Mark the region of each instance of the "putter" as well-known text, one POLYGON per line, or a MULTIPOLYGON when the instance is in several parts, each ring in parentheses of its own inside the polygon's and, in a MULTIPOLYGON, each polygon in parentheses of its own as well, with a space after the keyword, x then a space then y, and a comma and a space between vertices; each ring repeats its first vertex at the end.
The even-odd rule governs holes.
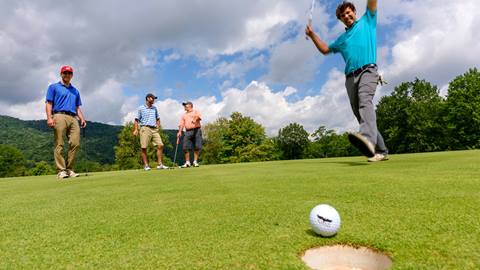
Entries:
POLYGON ((84 157, 86 162, 85 163, 86 171, 85 176, 89 176, 88 171, 88 163, 87 165, 88 160, 87 157, 86 140, 86 127, 84 128, 82 128, 82 132, 83 142, 84 146, 83 147, 84 157))
POLYGON ((174 155, 173 166, 170 168, 173 169, 176 167, 177 167, 176 160, 177 153, 178 151, 179 139, 177 136, 175 151, 174 155))

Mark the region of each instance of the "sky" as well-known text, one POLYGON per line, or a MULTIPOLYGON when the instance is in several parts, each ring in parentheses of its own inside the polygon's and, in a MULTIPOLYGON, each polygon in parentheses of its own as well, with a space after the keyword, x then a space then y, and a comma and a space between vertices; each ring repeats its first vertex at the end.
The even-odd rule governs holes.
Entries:
MULTIPOLYGON (((191 101, 203 116, 203 125, 214 121, 219 117, 227 117, 235 110, 251 117, 264 126, 268 135, 276 135, 279 129, 293 122, 303 125, 307 131, 312 132, 322 125, 340 132, 357 130, 358 126, 351 111, 344 86, 344 62, 339 54, 322 56, 311 42, 305 38, 304 31, 311 0, 172 0, 85 0, 81 1, 35 0, 1 0, 0 8, 0 115, 7 115, 26 120, 45 119, 45 96, 48 85, 60 81, 59 70, 62 65, 71 65, 74 69, 73 85, 79 89, 83 101, 82 110, 87 120, 119 125, 134 119, 137 108, 144 103, 146 93, 153 93, 159 97, 156 103, 164 129, 176 128, 183 110, 182 101, 191 101)), ((399 83, 421 78, 437 85, 444 96, 450 81, 480 63, 480 17, 478 13, 478 0, 453 1, 449 0, 380 0, 378 4, 377 47, 378 70, 390 84, 377 88, 376 103, 381 96, 390 94, 399 83)), ((313 22, 315 32, 329 44, 344 32, 344 26, 335 18, 335 10, 340 0, 319 0, 314 11, 313 22)), ((365 11, 367 0, 354 0, 359 18, 365 11)))

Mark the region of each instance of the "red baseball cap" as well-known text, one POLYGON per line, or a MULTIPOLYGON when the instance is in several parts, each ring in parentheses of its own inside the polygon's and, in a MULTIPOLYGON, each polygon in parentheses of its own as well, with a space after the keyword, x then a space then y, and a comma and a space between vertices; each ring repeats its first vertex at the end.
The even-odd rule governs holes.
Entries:
POLYGON ((65 72, 66 71, 74 73, 73 72, 73 68, 69 66, 62 66, 61 69, 61 73, 65 72))

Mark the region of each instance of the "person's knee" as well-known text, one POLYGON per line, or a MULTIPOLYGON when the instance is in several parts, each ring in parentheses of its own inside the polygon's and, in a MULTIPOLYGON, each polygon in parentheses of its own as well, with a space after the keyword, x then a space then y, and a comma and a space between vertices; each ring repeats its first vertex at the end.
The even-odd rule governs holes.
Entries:
POLYGON ((80 142, 78 141, 71 141, 69 144, 70 148, 75 149, 76 149, 80 146, 80 142))
POLYGON ((359 95, 359 108, 364 108, 371 107, 373 110, 373 96, 372 96, 368 94, 363 94, 365 95, 359 95))

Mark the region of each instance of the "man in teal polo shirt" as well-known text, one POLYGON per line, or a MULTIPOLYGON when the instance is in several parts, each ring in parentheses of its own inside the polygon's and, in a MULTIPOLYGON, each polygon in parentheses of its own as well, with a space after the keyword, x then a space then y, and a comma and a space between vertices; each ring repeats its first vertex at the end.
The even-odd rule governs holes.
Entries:
POLYGON ((347 92, 353 112, 360 125, 360 129, 359 133, 353 133, 349 134, 349 141, 360 150, 371 162, 388 160, 388 151, 386 147, 382 136, 377 129, 375 107, 374 109, 373 100, 377 85, 380 80, 377 70, 376 61, 376 36, 377 14, 377 0, 368 0, 366 13, 357 21, 355 6, 351 3, 345 1, 337 7, 336 14, 337 18, 344 23, 346 27, 346 31, 332 43, 328 45, 317 36, 313 31, 311 25, 307 25, 306 30, 306 35, 310 37, 313 42, 322 54, 337 53, 341 54, 346 64, 345 71, 347 92))

